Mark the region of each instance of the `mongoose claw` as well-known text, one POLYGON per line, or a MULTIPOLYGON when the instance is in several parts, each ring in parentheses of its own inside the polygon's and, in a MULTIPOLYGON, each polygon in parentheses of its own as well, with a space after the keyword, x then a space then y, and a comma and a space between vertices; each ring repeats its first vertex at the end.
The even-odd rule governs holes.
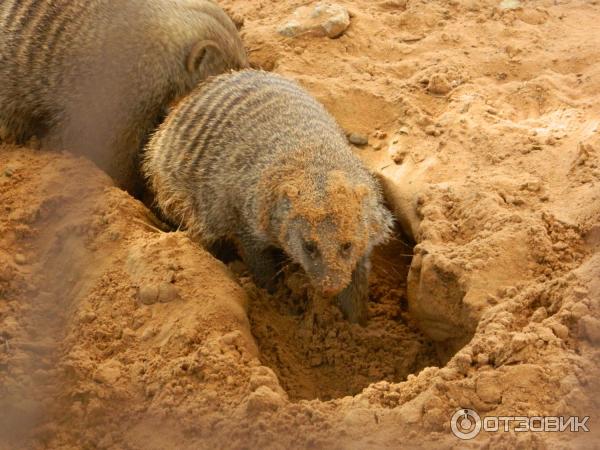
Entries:
POLYGON ((354 271, 351 282, 337 297, 338 306, 347 320, 353 323, 358 323, 363 326, 367 324, 368 310, 367 312, 368 292, 368 282, 366 269, 360 266, 354 271))

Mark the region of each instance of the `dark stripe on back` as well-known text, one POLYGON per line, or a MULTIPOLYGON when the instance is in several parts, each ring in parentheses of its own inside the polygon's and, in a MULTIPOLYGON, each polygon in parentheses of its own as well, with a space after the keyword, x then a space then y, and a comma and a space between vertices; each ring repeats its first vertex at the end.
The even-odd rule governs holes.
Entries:
MULTIPOLYGON (((165 154, 165 160, 171 160, 174 156, 174 151, 183 152, 182 144, 182 140, 186 141, 190 138, 190 134, 194 128, 196 119, 195 114, 191 114, 191 110, 196 110, 215 100, 217 96, 221 94, 221 90, 216 87, 217 83, 213 82, 209 82, 198 91, 192 93, 185 104, 176 112, 176 119, 168 126, 168 137, 165 139, 162 150, 165 154)), ((203 108, 203 113, 207 113, 207 108, 203 108)))
POLYGON ((214 130, 219 119, 222 119, 226 113, 225 109, 244 99, 238 94, 241 92, 231 90, 222 98, 223 102, 215 113, 215 110, 207 111, 207 114, 200 128, 194 137, 190 144, 186 145, 186 151, 195 152, 193 159, 188 169, 189 172, 193 172, 203 154, 206 147, 212 141, 214 134, 214 130), (232 102, 227 103, 231 98, 232 102), (202 147, 198 146, 202 142, 202 147))
MULTIPOLYGON (((297 98, 300 92, 296 86, 284 85, 277 86, 273 83, 259 85, 251 95, 258 100, 258 106, 256 101, 242 103, 239 108, 231 109, 228 114, 227 118, 231 121, 235 122, 236 126, 240 127, 244 123, 251 123, 252 117, 265 108, 265 104, 271 102, 272 100, 281 98, 283 100, 297 98)), ((216 126, 215 134, 219 135, 223 131, 225 121, 223 121, 216 126)))
POLYGON ((11 26, 16 21, 17 15, 21 12, 25 11, 25 9, 29 7, 28 2, 30 0, 13 0, 7 16, 3 24, 3 28, 5 28, 7 33, 10 28, 12 32, 15 28, 11 26))
POLYGON ((47 45, 47 33, 49 28, 51 27, 60 11, 60 7, 53 2, 40 15, 36 15, 36 19, 39 18, 37 23, 31 25, 36 27, 28 30, 28 35, 35 36, 35 39, 30 39, 24 43, 21 52, 26 54, 27 57, 25 67, 25 71, 31 67, 34 60, 34 56, 41 51, 46 51, 47 45))
MULTIPOLYGON (((209 147, 216 136, 220 136, 224 129, 229 126, 240 127, 242 123, 246 125, 246 129, 253 126, 257 123, 256 117, 265 117, 265 122, 280 122, 276 117, 273 121, 273 111, 285 111, 287 106, 292 106, 296 99, 301 99, 300 105, 310 106, 318 116, 322 116, 322 110, 315 108, 315 102, 297 84, 281 78, 267 77, 262 74, 258 76, 251 72, 245 72, 249 77, 250 82, 240 86, 232 87, 236 96, 225 108, 220 109, 220 115, 213 115, 213 111, 207 111, 208 117, 202 123, 201 129, 188 149, 196 152, 192 161, 188 166, 188 172, 192 175, 204 153, 205 149, 209 147), (239 108, 229 109, 225 115, 221 114, 224 109, 230 108, 240 103, 239 108), (202 140, 209 125, 212 125, 205 139, 202 140), (271 106, 279 102, 281 103, 277 109, 271 106), (245 102, 240 105, 241 100, 248 100, 245 102), (244 94, 250 92, 250 97, 244 94), (202 149, 197 147, 202 143, 202 149)), ((217 88, 224 90, 237 82, 240 77, 232 77, 217 88)), ((296 108, 292 108, 292 115, 296 114, 296 108)), ((229 94, 225 100, 229 99, 229 94)))
MULTIPOLYGON (((65 12, 54 20, 59 20, 58 26, 50 30, 50 34, 46 37, 47 45, 47 49, 43 61, 43 67, 47 67, 53 64, 60 56, 60 51, 64 49, 64 42, 61 42, 64 33, 70 26, 70 35, 72 39, 79 39, 78 31, 87 24, 81 19, 89 10, 94 1, 86 1, 83 5, 77 3, 77 10, 73 11, 73 8, 65 7, 65 12)), ((51 71, 45 71, 43 77, 43 82, 46 84, 50 82, 51 71)), ((72 6, 71 2, 68 6, 72 6)))
MULTIPOLYGON (((198 105, 200 109, 205 105, 207 106, 202 114, 202 120, 200 128, 195 135, 191 144, 185 146, 185 153, 196 150, 197 152, 192 163, 188 169, 190 173, 201 158, 206 143, 212 140, 213 128, 217 121, 223 118, 226 113, 227 108, 232 106, 243 99, 243 94, 249 91, 252 87, 252 83, 246 83, 240 86, 231 86, 240 81, 241 78, 253 79, 248 72, 241 72, 235 75, 237 76, 229 77, 223 82, 222 78, 219 82, 213 84, 214 93, 225 93, 221 99, 221 105, 214 105, 211 109, 202 98, 198 100, 198 105), (208 134, 203 142, 203 148, 197 148, 200 142, 207 132, 208 134), (233 99, 232 101, 228 103, 229 99, 233 99)), ((195 119, 193 123, 199 123, 195 119)))
POLYGON ((10 54, 12 58, 15 58, 17 54, 21 51, 21 44, 26 39, 31 40, 32 38, 27 32, 27 27, 30 23, 33 17, 35 17, 41 8, 49 5, 43 0, 34 0, 29 3, 24 2, 27 6, 20 10, 21 15, 13 19, 15 23, 11 30, 10 34, 12 38, 12 46, 10 54))
MULTIPOLYGON (((187 102, 182 105, 169 125, 169 130, 175 130, 168 133, 168 139, 165 139, 164 144, 168 147, 162 149, 168 161, 173 155, 174 149, 177 145, 173 145, 176 139, 181 143, 182 139, 185 143, 188 139, 193 127, 192 120, 193 122, 194 116, 190 112, 198 107, 199 102, 195 101, 194 95, 192 93, 187 102)), ((208 96, 205 100, 209 102, 213 101, 219 92, 215 90, 208 92, 208 96)))

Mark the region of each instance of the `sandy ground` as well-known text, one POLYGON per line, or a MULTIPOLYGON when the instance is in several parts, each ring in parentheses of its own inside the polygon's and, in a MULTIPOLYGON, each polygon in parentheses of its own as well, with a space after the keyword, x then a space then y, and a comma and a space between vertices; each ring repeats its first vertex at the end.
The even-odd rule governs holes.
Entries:
POLYGON ((88 161, 70 155, 4 146, 0 152, 0 449, 27 448, 77 449, 252 448, 378 449, 391 448, 600 448, 600 371, 600 3, 593 1, 531 1, 516 9, 500 9, 500 1, 456 1, 370 0, 340 1, 351 13, 351 26, 340 38, 279 36, 277 29, 303 1, 225 0, 223 6, 244 23, 242 31, 253 65, 295 78, 325 104, 347 131, 368 135, 370 144, 355 150, 380 177, 402 233, 375 254, 367 327, 346 323, 334 306, 313 301, 290 272, 275 297, 256 289, 240 261, 220 262, 191 241, 183 231, 167 231, 144 205, 121 190, 88 161), (482 432, 472 441, 460 441, 450 432, 450 418, 458 408, 472 408, 482 416, 589 416, 590 433, 482 432))

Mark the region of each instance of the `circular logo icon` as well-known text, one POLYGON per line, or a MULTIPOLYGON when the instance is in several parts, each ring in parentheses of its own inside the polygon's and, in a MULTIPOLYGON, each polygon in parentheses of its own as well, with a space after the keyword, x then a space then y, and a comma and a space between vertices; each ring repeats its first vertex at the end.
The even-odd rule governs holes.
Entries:
POLYGON ((469 440, 474 438, 480 433, 482 426, 481 419, 477 412, 471 409, 458 409, 453 415, 451 419, 451 430, 455 436, 463 440, 469 440))

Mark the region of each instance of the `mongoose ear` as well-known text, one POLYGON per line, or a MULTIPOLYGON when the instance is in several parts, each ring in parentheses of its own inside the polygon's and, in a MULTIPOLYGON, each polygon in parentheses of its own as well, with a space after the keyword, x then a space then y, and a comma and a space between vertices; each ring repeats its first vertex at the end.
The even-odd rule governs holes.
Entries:
POLYGON ((281 193, 290 199, 293 199, 298 197, 300 193, 300 191, 298 187, 291 183, 286 183, 281 185, 280 190, 281 193))
POLYGON ((195 73, 199 68, 206 56, 207 49, 211 47, 215 49, 219 52, 223 53, 220 47, 215 41, 207 40, 203 40, 196 43, 191 49, 189 53, 187 58, 186 67, 189 73, 195 73))

